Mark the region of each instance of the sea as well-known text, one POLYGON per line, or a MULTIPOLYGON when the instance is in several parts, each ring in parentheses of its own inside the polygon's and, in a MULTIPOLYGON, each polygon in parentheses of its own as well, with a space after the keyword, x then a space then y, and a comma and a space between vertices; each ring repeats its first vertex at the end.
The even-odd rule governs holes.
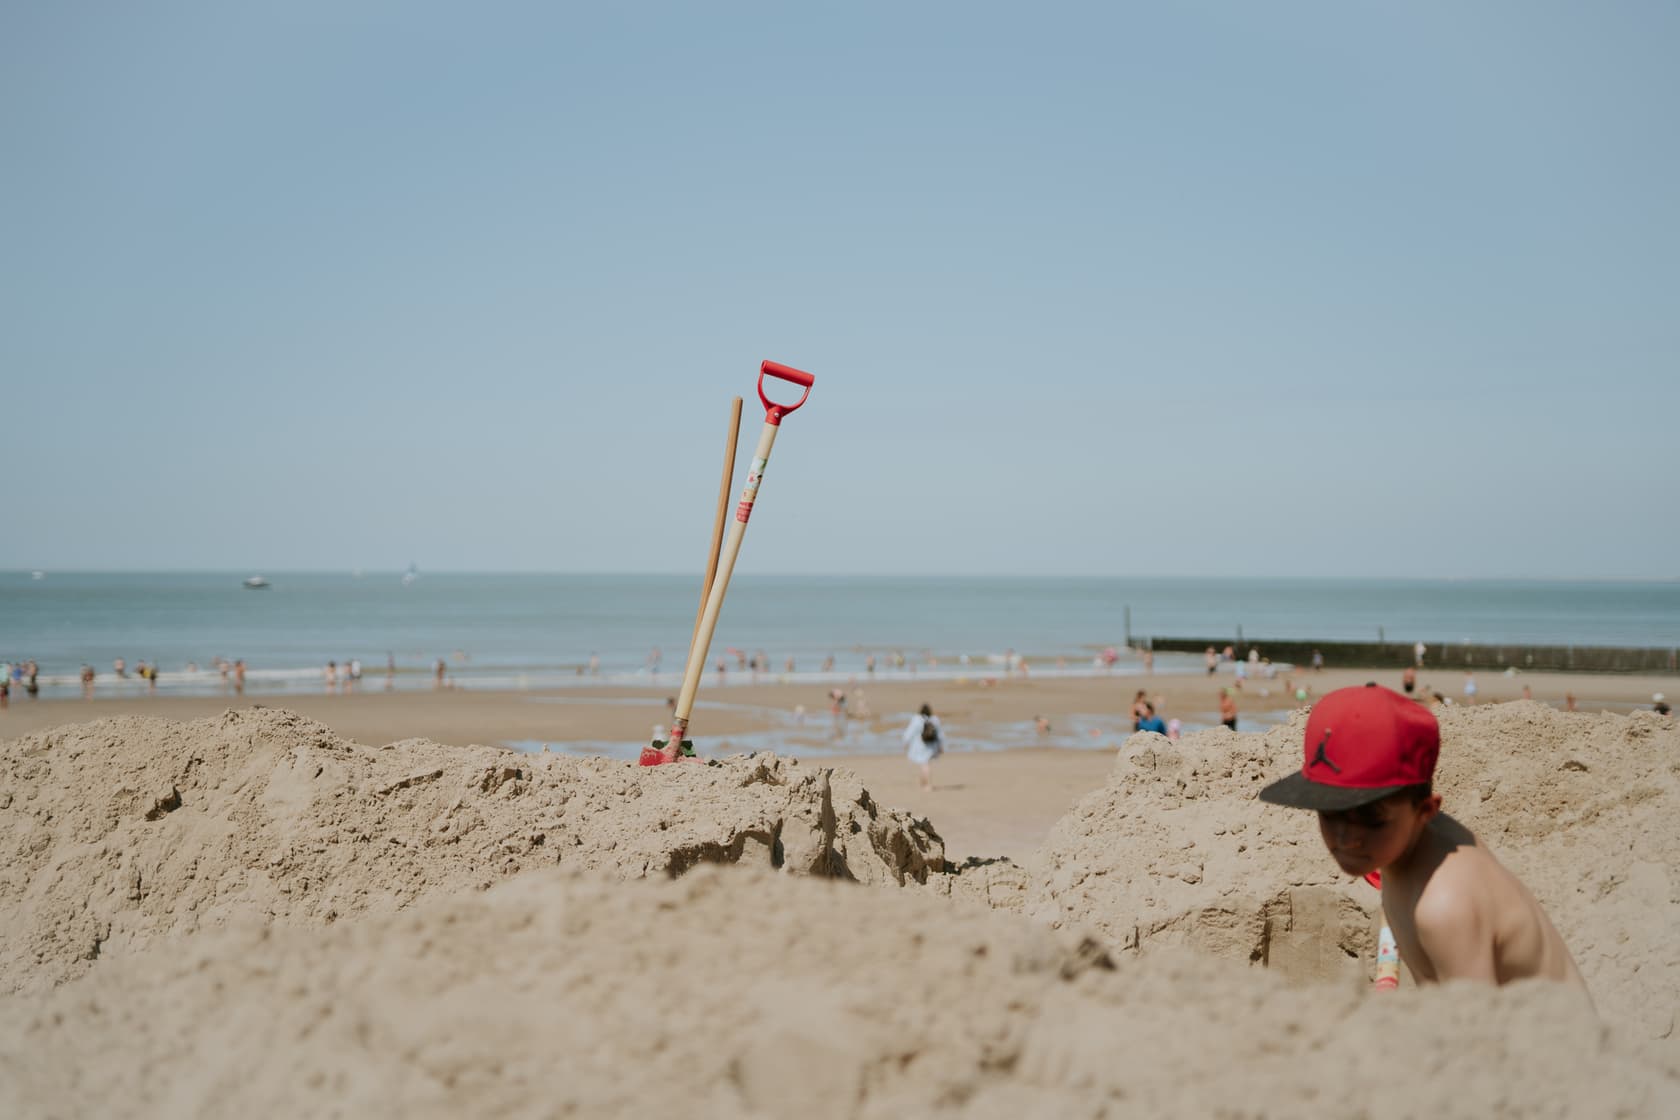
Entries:
MULTIPOLYGON (((114 660, 158 666, 158 691, 211 694, 222 688, 218 661, 244 660, 249 692, 318 691, 326 662, 359 662, 364 678, 390 675, 395 688, 430 688, 440 658, 452 683, 481 688, 550 688, 582 683, 665 684, 679 675, 700 601, 698 576, 410 572, 266 572, 260 590, 244 586, 251 572, 0 572, 0 661, 38 661, 44 696, 74 694, 81 665, 93 666, 100 690, 144 687, 135 677, 116 678, 114 660)), ((815 681, 865 674, 871 657, 883 676, 903 663, 925 676, 971 674, 1025 657, 1034 672, 1091 673, 1106 646, 1122 650, 1116 672, 1139 670, 1124 648, 1153 636, 1237 639, 1363 640, 1672 647, 1680 644, 1680 582, 817 576, 735 574, 708 657, 731 671, 708 675, 706 687, 751 679, 739 666, 761 653, 771 674, 815 681)), ((1200 657, 1160 655, 1156 672, 1197 669, 1200 657)))

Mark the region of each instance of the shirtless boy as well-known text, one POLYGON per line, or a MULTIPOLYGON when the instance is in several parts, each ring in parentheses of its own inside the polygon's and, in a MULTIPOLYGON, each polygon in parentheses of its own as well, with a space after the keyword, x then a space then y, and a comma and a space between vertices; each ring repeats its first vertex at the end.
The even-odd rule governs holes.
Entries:
POLYGON ((1440 741, 1438 724, 1428 709, 1387 689, 1369 685, 1330 692, 1315 705, 1307 722, 1302 769, 1264 788, 1259 797, 1271 803, 1317 811, 1322 839, 1341 869, 1354 877, 1381 870, 1383 908, 1404 962, 1421 983, 1465 979, 1497 984, 1538 977, 1586 988, 1568 949, 1536 899, 1465 827, 1441 812, 1442 798, 1430 788, 1440 741))

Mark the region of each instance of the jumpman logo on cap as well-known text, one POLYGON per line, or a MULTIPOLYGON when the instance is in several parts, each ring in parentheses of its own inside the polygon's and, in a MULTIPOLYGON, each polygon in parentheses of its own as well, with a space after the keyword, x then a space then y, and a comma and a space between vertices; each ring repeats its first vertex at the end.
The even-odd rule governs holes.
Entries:
POLYGON ((1315 755, 1308 766, 1322 764, 1329 767, 1333 772, 1338 774, 1342 773, 1341 768, 1328 758, 1325 747, 1332 733, 1331 731, 1327 730, 1317 747, 1315 755))

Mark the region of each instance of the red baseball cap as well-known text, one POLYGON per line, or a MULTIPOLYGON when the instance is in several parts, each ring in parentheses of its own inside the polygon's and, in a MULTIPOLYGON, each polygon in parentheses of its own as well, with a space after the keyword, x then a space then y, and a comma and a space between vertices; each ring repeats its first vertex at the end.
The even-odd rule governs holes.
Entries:
POLYGON ((1324 696, 1311 710, 1306 727, 1302 769, 1265 787, 1258 796, 1271 803, 1326 812, 1343 811, 1376 801, 1406 787, 1431 781, 1439 751, 1439 726, 1431 711, 1391 690, 1374 685, 1338 689, 1324 696))

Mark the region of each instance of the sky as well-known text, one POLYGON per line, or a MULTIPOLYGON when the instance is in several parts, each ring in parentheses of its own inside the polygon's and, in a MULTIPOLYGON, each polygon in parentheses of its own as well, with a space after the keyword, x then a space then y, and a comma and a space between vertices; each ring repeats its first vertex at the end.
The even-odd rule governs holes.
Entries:
POLYGON ((811 400, 781 428, 737 570, 779 573, 1669 579, 1680 576, 1674 425, 1680 411, 1679 6, 1662 3, 607 4, 6 0, 0 27, 0 568, 701 571, 715 505, 731 396, 744 396, 741 467, 762 425, 754 379, 766 357, 816 374, 811 400))

